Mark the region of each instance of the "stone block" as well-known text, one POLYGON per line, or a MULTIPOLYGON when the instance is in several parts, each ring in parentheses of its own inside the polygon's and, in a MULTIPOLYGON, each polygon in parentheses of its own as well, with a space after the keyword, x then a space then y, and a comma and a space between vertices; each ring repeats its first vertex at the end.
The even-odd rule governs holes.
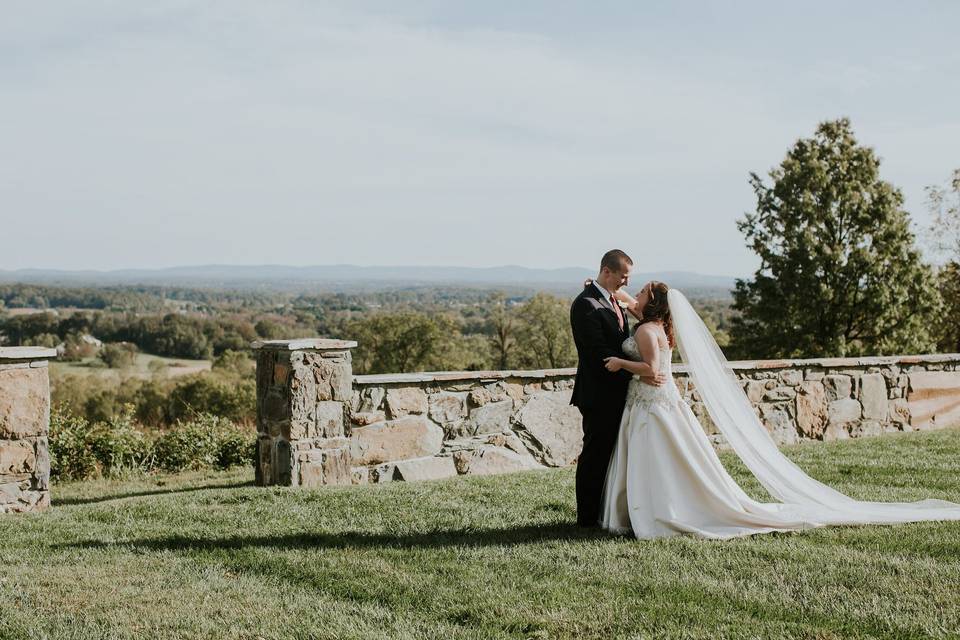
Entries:
POLYGON ((274 438, 271 443, 271 460, 270 464, 273 475, 272 484, 278 484, 282 486, 291 486, 293 478, 293 460, 291 447, 289 442, 281 438, 274 438))
POLYGON ((457 476, 458 472, 453 457, 449 456, 440 457, 434 456, 396 462, 396 474, 401 480, 408 481, 433 480, 457 476))
POLYGON ((763 400, 767 402, 782 402, 794 399, 797 394, 795 388, 779 386, 766 392, 763 397, 763 400))
POLYGON ((311 372, 302 366, 296 368, 289 381, 288 393, 287 398, 290 405, 289 412, 291 421, 304 423, 312 421, 317 402, 317 385, 311 372))
POLYGON ((359 403, 356 409, 357 413, 368 413, 382 410, 383 401, 387 391, 382 387, 366 387, 360 391, 359 403))
POLYGON ((351 447, 354 463, 366 465, 435 455, 441 450, 443 442, 443 430, 422 416, 407 416, 400 419, 353 428, 351 434, 351 447))
POLYGON ((863 416, 865 420, 887 421, 888 402, 886 381, 882 373, 870 373, 862 376, 860 382, 860 401, 863 408, 863 416))
POLYGON ((862 414, 860 402, 851 398, 843 398, 829 402, 828 409, 828 421, 830 425, 836 425, 859 421, 862 414))
POLYGON ((803 380, 803 370, 791 369, 780 372, 780 381, 785 385, 794 387, 799 385, 803 380))
POLYGON ((423 389, 416 387, 400 387, 386 389, 386 408, 388 416, 392 419, 398 418, 412 414, 425 414, 428 408, 427 397, 423 389))
POLYGON ((474 407, 482 407, 490 401, 490 394, 488 390, 481 388, 477 389, 473 389, 469 392, 468 397, 470 404, 474 407))
POLYGON ((36 467, 36 455, 34 449, 33 444, 27 441, 20 441, 0 440, 0 474, 4 475, 13 474, 25 474, 32 473, 36 467))
POLYGON ((888 387, 896 387, 900 371, 899 367, 895 365, 890 365, 882 369, 881 373, 888 387))
POLYGON ((345 436, 344 404, 338 401, 319 401, 316 406, 315 419, 315 437, 333 438, 345 436))
POLYGON ((911 417, 910 423, 913 428, 922 430, 951 427, 960 425, 960 372, 937 371, 909 373, 909 384, 907 392, 907 400, 911 417))
POLYGON ((778 444, 792 444, 798 442, 797 430, 796 426, 788 413, 781 407, 769 405, 761 405, 761 418, 764 426, 773 439, 778 444))
MULTIPOLYGON (((513 383, 500 383, 500 386, 508 397, 517 402, 524 400, 525 394, 524 385, 513 383)), ((545 385, 548 383, 542 383, 545 385)))
POLYGON ((291 421, 289 428, 282 435, 294 441, 315 438, 330 438, 341 437, 345 434, 344 404, 336 401, 314 401, 314 405, 309 414, 294 413, 297 417, 291 421))
POLYGON ((289 420, 290 416, 290 402, 288 398, 288 394, 283 391, 276 389, 268 389, 260 401, 258 401, 258 422, 266 423, 272 421, 280 421, 289 420))
POLYGON ((260 351, 256 353, 256 381, 258 396, 269 388, 273 382, 274 367, 277 362, 277 356, 276 352, 270 351, 260 351))
POLYGON ((489 402, 470 410, 467 431, 474 434, 481 434, 501 432, 510 429, 510 421, 513 414, 513 402, 510 398, 494 402, 489 402))
POLYGON ((0 483, 0 507, 17 503, 20 499, 22 492, 19 481, 4 481, 0 483))
POLYGON ((899 398, 888 401, 888 411, 891 422, 896 423, 901 425, 910 423, 910 410, 908 402, 902 398, 899 398))
POLYGON ((815 439, 822 438, 827 422, 828 413, 825 389, 822 383, 818 381, 805 381, 800 384, 796 401, 796 415, 797 425, 802 434, 808 438, 815 439))
POLYGON ((823 439, 827 441, 850 439, 850 436, 847 425, 841 424, 829 424, 825 430, 823 439))
POLYGON ((828 401, 833 401, 850 398, 852 391, 852 381, 849 376, 841 375, 825 375, 822 381, 828 401))
POLYGON ((369 483, 369 468, 361 466, 362 467, 351 467, 351 476, 352 484, 357 485, 369 483))
POLYGON ((756 404, 763 400, 766 390, 765 381, 750 380, 746 382, 745 391, 746 394, 751 403, 756 404))
POLYGON ((31 368, 0 370, 0 438, 16 438, 43 435, 47 433, 49 421, 49 386, 47 370, 31 368))
POLYGON ((382 411, 371 411, 373 412, 353 413, 351 416, 351 423, 356 426, 364 426, 386 420, 386 414, 382 411))
POLYGON ((323 358, 320 354, 309 353, 304 355, 304 364, 310 366, 316 387, 316 400, 321 401, 334 401, 349 402, 352 395, 352 366, 349 361, 340 361, 323 358))
POLYGON ((397 479, 396 470, 396 465, 393 463, 385 463, 377 466, 369 470, 369 479, 371 483, 380 484, 393 481, 397 479))
POLYGON ((569 404, 571 392, 545 392, 533 396, 517 414, 516 423, 529 437, 535 447, 534 455, 548 466, 563 466, 571 464, 576 460, 582 447, 582 417, 578 410, 569 404))
POLYGON ((283 362, 284 363, 278 362, 273 365, 272 384, 279 386, 286 386, 291 372, 291 368, 289 363, 283 362))
POLYGON ((880 435, 883 431, 879 422, 864 420, 853 425, 850 431, 850 435, 853 437, 863 437, 880 435))
POLYGON ((272 442, 270 436, 260 436, 257 441, 257 463, 255 466, 255 484, 258 486, 267 486, 273 484, 271 460, 272 460, 272 442))
POLYGON ((314 488, 324 485, 323 466, 321 462, 317 461, 315 462, 301 462, 299 465, 299 486, 303 488, 314 488))
POLYGON ((325 449, 322 453, 322 461, 324 484, 331 485, 349 485, 353 483, 352 462, 351 452, 349 447, 343 447, 334 449, 325 449))
POLYGON ((347 485, 353 483, 353 472, 351 467, 350 453, 348 447, 338 449, 316 450, 309 452, 309 459, 299 463, 299 486, 306 488, 318 487, 324 485, 347 485))
POLYGON ((38 439, 35 445, 35 454, 36 458, 34 475, 35 481, 34 485, 36 489, 43 491, 49 490, 50 470, 50 463, 48 439, 44 437, 38 439))
POLYGON ((471 461, 473 456, 473 452, 469 450, 461 450, 453 453, 452 457, 458 474, 464 474, 468 473, 471 461))
POLYGON ((490 475, 542 468, 531 455, 520 454, 510 449, 488 445, 473 453, 466 474, 471 475, 490 475))
POLYGON ((429 407, 429 417, 439 424, 455 424, 461 422, 467 415, 466 399, 467 393, 440 392, 435 394, 430 395, 428 403, 429 407))

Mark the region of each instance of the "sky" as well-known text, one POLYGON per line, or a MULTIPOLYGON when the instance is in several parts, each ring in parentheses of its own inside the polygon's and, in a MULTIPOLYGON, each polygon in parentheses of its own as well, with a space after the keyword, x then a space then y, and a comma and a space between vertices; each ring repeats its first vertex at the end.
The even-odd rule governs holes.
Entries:
POLYGON ((608 248, 619 247, 633 255, 636 271, 682 270, 721 275, 747 276, 759 265, 735 223, 756 205, 747 177, 778 166, 790 146, 825 120, 850 116, 858 139, 882 157, 881 176, 901 188, 918 230, 928 223, 924 186, 944 183, 960 162, 960 2, 779 2, 368 1, 258 1, 0 0, 0 269, 118 269, 210 264, 527 266, 540 268, 593 267, 608 248))

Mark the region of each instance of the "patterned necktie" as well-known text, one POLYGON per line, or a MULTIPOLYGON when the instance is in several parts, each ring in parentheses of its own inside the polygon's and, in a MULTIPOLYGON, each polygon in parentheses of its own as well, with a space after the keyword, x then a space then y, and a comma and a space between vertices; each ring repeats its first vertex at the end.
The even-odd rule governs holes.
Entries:
POLYGON ((612 294, 610 300, 616 313, 620 330, 622 331, 624 327, 624 322, 622 312, 617 301, 612 294))

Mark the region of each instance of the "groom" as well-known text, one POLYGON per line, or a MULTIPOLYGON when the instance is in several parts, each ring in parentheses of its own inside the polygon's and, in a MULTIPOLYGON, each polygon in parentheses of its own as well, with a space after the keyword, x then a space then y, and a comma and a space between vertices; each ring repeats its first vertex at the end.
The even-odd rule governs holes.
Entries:
MULTIPOLYGON (((616 442, 631 373, 624 371, 608 372, 603 359, 611 356, 623 358, 622 344, 631 335, 626 316, 612 294, 627 285, 633 261, 625 252, 615 248, 603 255, 598 277, 579 294, 571 306, 570 320, 578 357, 577 373, 571 401, 581 412, 584 440, 576 471, 577 525, 585 527, 598 526, 603 489, 607 467, 616 442)), ((644 382, 656 385, 663 383, 659 379, 645 378, 644 382)))

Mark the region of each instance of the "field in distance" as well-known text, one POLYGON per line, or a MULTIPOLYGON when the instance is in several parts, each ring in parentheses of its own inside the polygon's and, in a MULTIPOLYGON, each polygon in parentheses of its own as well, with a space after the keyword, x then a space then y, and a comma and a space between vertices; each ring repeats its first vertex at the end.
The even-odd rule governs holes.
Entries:
POLYGON ((137 377, 150 378, 157 374, 175 377, 211 370, 211 360, 196 360, 164 357, 142 353, 138 353, 132 366, 124 368, 108 368, 102 361, 95 357, 85 358, 77 362, 62 362, 54 361, 49 364, 53 372, 63 374, 67 373, 94 376, 101 378, 137 377))

